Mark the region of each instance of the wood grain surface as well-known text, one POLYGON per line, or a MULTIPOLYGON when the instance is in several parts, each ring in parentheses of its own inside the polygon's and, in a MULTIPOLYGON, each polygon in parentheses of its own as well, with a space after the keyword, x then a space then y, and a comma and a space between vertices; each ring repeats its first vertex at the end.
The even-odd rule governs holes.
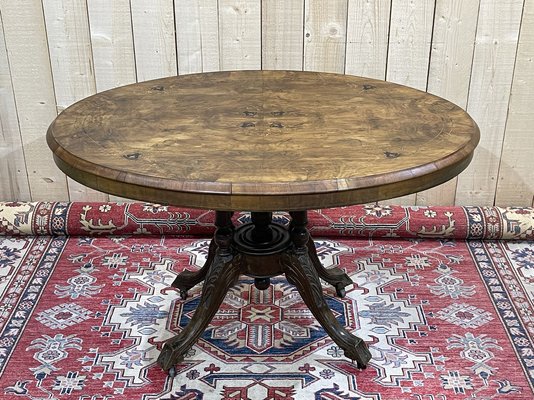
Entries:
POLYGON ((263 2, 261 7, 262 15, 262 36, 261 40, 262 54, 262 69, 271 70, 303 70, 303 41, 304 35, 302 22, 304 15, 304 0, 294 0, 290 2, 283 0, 268 0, 263 2))
MULTIPOLYGON (((475 119, 484 133, 481 139, 477 157, 466 171, 458 179, 456 194, 456 203, 461 205, 470 204, 494 204, 500 167, 506 165, 506 161, 501 159, 506 131, 506 124, 510 111, 510 97, 516 63, 516 59, 524 4, 524 0, 505 0, 494 3, 484 0, 480 4, 472 66, 467 110, 475 119)), ((514 181, 514 187, 527 187, 520 178, 514 181)))
POLYGON ((352 0, 348 2, 345 71, 346 74, 362 76, 378 79, 384 79, 386 75, 386 71, 388 55, 388 46, 390 35, 390 20, 391 2, 385 1, 352 0))
POLYGON ((3 171, 7 179, 0 179, 0 194, 1 198, 18 198, 28 201, 31 197, 28 176, 24 173, 25 167, 25 163, 23 147, 16 111, 16 105, 10 73, 8 60, 4 37, 4 32, 0 28, 0 170, 3 171))
MULTIPOLYGON (((31 196, 46 201, 55 201, 69 198, 66 178, 49 157, 43 155, 43 149, 47 150, 43 133, 57 115, 53 80, 42 3, 38 2, 27 2, 23 8, 16 2, 0 2, 0 19, 3 25, 4 41, 8 57, 8 63, 2 71, 10 73, 19 126, 31 196), (4 29, 8 24, 12 29, 4 29)), ((0 180, 7 181, 5 171, 12 175, 8 169, 0 168, 0 180)), ((23 196, 15 196, 12 200, 26 200, 23 196)), ((3 101, 8 102, 8 95, 2 95, 3 101)), ((2 124, 4 127, 6 123, 2 115, 2 124)), ((11 163, 12 168, 16 165, 11 163)))
POLYGON ((327 2, 318 0, 305 0, 304 23, 304 31, 303 62, 304 70, 339 73, 345 72, 345 66, 347 11, 347 0, 332 0, 327 2))
MULTIPOLYGON (((469 89, 479 6, 480 0, 476 0, 467 2, 462 0, 437 0, 434 15, 434 24, 427 82, 427 91, 444 98, 466 110, 469 89)), ((447 183, 417 194, 416 205, 455 205, 457 178, 453 178, 447 183)))
POLYGON ((176 75, 177 71, 176 46, 174 15, 174 8, 172 0, 154 0, 149 2, 140 0, 130 0, 133 35, 134 51, 136 67, 137 79, 141 81, 176 75))
POLYGON ((499 206, 517 205, 534 207, 534 182, 531 163, 534 150, 534 142, 532 138, 532 128, 534 124, 534 114, 531 109, 534 102, 534 92, 532 88, 534 80, 534 2, 525 2, 523 12, 519 44, 516 59, 507 121, 499 170, 495 204, 499 206))
MULTIPOLYGON (((73 103, 97 92, 94 71, 92 50, 87 6, 78 0, 61 0, 60 2, 48 0, 43 0, 43 11, 47 22, 46 29, 48 37, 49 51, 53 77, 62 76, 66 78, 61 80, 61 84, 54 84, 55 98, 58 113, 73 103), (69 9, 68 13, 63 14, 63 9, 69 9)), ((95 191, 68 178, 69 197, 71 201, 81 201, 85 199, 91 201, 109 201, 109 195, 95 191)))
POLYGON ((135 199, 210 209, 264 211, 321 208, 368 202, 399 196, 432 187, 454 177, 468 165, 479 139, 478 127, 465 111, 442 98, 396 84, 365 78, 324 73, 284 71, 233 71, 172 77, 121 87, 92 96, 69 107, 49 127, 47 139, 59 167, 68 175, 86 185, 105 192, 135 199))
POLYGON ((261 65, 262 44, 261 43, 261 2, 250 0, 219 0, 217 4, 219 15, 219 19, 218 24, 219 32, 220 70, 237 70, 260 69, 261 65))

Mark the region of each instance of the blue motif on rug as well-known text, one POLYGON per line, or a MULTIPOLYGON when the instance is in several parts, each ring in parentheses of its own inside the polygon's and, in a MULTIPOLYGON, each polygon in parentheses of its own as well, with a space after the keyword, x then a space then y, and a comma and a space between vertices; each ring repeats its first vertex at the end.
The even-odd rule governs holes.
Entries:
MULTIPOLYGON (((297 359, 306 355, 316 342, 330 338, 318 323, 295 289, 283 277, 274 279, 269 288, 262 291, 255 287, 252 279, 242 279, 237 286, 232 289, 202 337, 204 346, 212 347, 213 353, 226 360, 231 361, 247 356, 257 360, 280 356, 287 358, 290 353, 297 359)), ((333 297, 326 296, 327 304, 341 324, 350 327, 351 323, 346 318, 347 308, 351 305, 333 297)), ((183 303, 178 325, 183 328, 188 324, 199 304, 201 297, 197 296, 183 303)))

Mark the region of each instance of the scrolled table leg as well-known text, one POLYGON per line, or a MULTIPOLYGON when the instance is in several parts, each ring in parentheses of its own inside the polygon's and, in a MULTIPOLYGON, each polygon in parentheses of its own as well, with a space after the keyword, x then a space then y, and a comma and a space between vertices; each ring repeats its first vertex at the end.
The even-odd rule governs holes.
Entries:
MULTIPOLYGON (((206 261, 200 270, 196 271, 189 271, 187 270, 180 272, 171 285, 171 286, 179 289, 181 298, 184 300, 188 298, 188 291, 193 287, 202 282, 206 277, 209 267, 213 262, 217 249, 216 241, 213 238, 210 242, 206 261)), ((232 229, 234 228, 231 221, 232 212, 216 212, 216 218, 215 225, 220 229, 232 229)))
POLYGON ((218 213, 217 228, 214 239, 217 249, 212 261, 208 267, 199 305, 190 321, 180 334, 170 339, 165 343, 157 361, 161 367, 172 375, 174 365, 182 361, 187 352, 200 337, 219 308, 230 288, 235 284, 239 277, 241 269, 241 255, 233 256, 231 249, 233 230, 230 221, 231 213, 218 213))
POLYGON ((188 324, 180 334, 170 339, 165 343, 157 361, 163 370, 169 370, 176 364, 183 360, 186 353, 196 342, 202 334, 218 310, 228 291, 235 283, 239 277, 240 271, 240 267, 238 258, 225 261, 224 257, 217 255, 214 260, 207 275, 203 288, 200 302, 193 316, 188 324))
POLYGON ((346 295, 345 287, 354 283, 349 276, 343 271, 337 267, 326 269, 319 260, 313 240, 308 240, 307 246, 308 248, 308 254, 311 261, 320 278, 322 279, 331 285, 336 289, 336 293, 338 297, 342 298, 346 295))
POLYGON ((309 234, 306 228, 306 214, 300 213, 291 213, 293 220, 291 232, 294 248, 282 257, 282 266, 287 278, 295 284, 303 300, 320 324, 337 345, 344 350, 344 355, 357 362, 359 368, 365 368, 370 360, 371 355, 365 342, 360 338, 348 332, 333 315, 324 298, 320 281, 316 270, 309 255, 307 244, 309 240, 309 234))
POLYGON ((185 270, 179 273, 171 285, 172 286, 179 289, 181 298, 184 300, 188 298, 188 291, 195 286, 200 283, 205 279, 210 266, 213 262, 216 252, 217 246, 216 248, 215 240, 212 239, 210 243, 207 257, 206 261, 200 270, 194 271, 185 270))

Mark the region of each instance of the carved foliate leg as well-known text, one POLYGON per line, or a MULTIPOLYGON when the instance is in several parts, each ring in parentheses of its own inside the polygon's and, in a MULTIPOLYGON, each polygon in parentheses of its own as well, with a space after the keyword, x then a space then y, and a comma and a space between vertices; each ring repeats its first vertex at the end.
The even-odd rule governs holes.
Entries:
POLYGON ((322 279, 331 285, 336 289, 336 293, 338 297, 342 298, 346 295, 345 287, 351 285, 353 283, 349 276, 337 267, 328 269, 324 268, 318 257, 313 241, 309 237, 309 233, 306 228, 307 222, 307 217, 306 212, 293 212, 289 214, 293 217, 290 230, 299 224, 305 228, 307 236, 306 243, 308 250, 308 254, 311 261, 320 278, 322 279))
POLYGON ((185 300, 188 296, 188 292, 191 288, 200 283, 204 280, 207 274, 209 267, 213 262, 215 255, 216 251, 216 247, 215 240, 211 240, 206 261, 200 270, 196 271, 192 271, 186 270, 182 271, 175 279, 171 285, 172 286, 179 289, 181 298, 185 300))
POLYGON ((350 285, 354 283, 347 274, 340 269, 336 267, 327 269, 323 266, 318 257, 315 246, 312 240, 308 240, 307 246, 308 248, 308 254, 312 263, 320 278, 322 279, 331 285, 336 289, 336 293, 338 297, 342 298, 346 295, 345 287, 350 285))
POLYGON ((282 259, 282 265, 286 275, 296 286, 303 300, 320 324, 339 347, 343 349, 346 356, 352 360, 356 360, 359 368, 365 368, 372 357, 364 341, 348 332, 333 315, 324 298, 320 281, 316 270, 310 258, 307 246, 309 236, 306 226, 307 222, 305 212, 291 213, 293 219, 291 232, 294 248, 284 255, 282 259))
POLYGON ((208 268, 199 304, 191 320, 181 333, 166 342, 158 359, 158 364, 165 370, 171 370, 173 366, 183 360, 184 356, 200 337, 219 308, 230 288, 235 284, 239 277, 241 268, 240 262, 241 256, 233 256, 231 249, 233 230, 230 221, 231 213, 218 213, 216 222, 217 228, 214 239, 217 249, 212 261, 208 268))
MULTIPOLYGON (((202 282, 205 278, 208 271, 209 267, 213 262, 217 249, 216 240, 212 239, 210 242, 206 261, 200 270, 196 271, 190 271, 186 270, 180 273, 175 279, 171 285, 172 286, 179 289, 181 298, 185 300, 188 296, 188 291, 193 287, 202 282)), ((216 219, 215 224, 218 229, 233 229, 234 228, 231 221, 232 212, 216 212, 216 219)))
POLYGON ((205 330, 222 303, 229 289, 235 284, 239 277, 240 273, 239 256, 233 259, 224 258, 220 254, 216 255, 205 280, 199 305, 190 321, 180 334, 172 338, 166 342, 158 359, 158 364, 165 370, 169 370, 176 364, 183 360, 185 355, 188 351, 196 342, 205 330))

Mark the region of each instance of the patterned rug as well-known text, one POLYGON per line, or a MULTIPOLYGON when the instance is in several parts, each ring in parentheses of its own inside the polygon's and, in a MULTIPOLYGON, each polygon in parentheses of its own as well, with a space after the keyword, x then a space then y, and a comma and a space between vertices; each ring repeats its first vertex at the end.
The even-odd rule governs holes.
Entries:
MULTIPOLYGON (((318 325, 294 288, 281 276, 265 291, 256 290, 250 278, 243 277, 226 298, 211 325, 178 368, 178 375, 172 380, 154 363, 164 342, 187 325, 198 303, 201 287, 194 288, 185 302, 169 284, 182 269, 197 269, 205 262, 214 213, 141 203, 40 203, 0 203, 0 397, 7 399, 253 399, 398 399, 534 399, 534 210, 522 208, 360 206, 310 212, 310 227, 320 258, 326 267, 340 266, 356 283, 342 300, 329 285, 323 285, 327 301, 337 318, 369 344, 373 359, 366 370, 358 370, 318 325)), ((237 225, 250 219, 246 213, 235 214, 237 225)), ((287 214, 274 214, 279 223, 288 223, 287 214)))

